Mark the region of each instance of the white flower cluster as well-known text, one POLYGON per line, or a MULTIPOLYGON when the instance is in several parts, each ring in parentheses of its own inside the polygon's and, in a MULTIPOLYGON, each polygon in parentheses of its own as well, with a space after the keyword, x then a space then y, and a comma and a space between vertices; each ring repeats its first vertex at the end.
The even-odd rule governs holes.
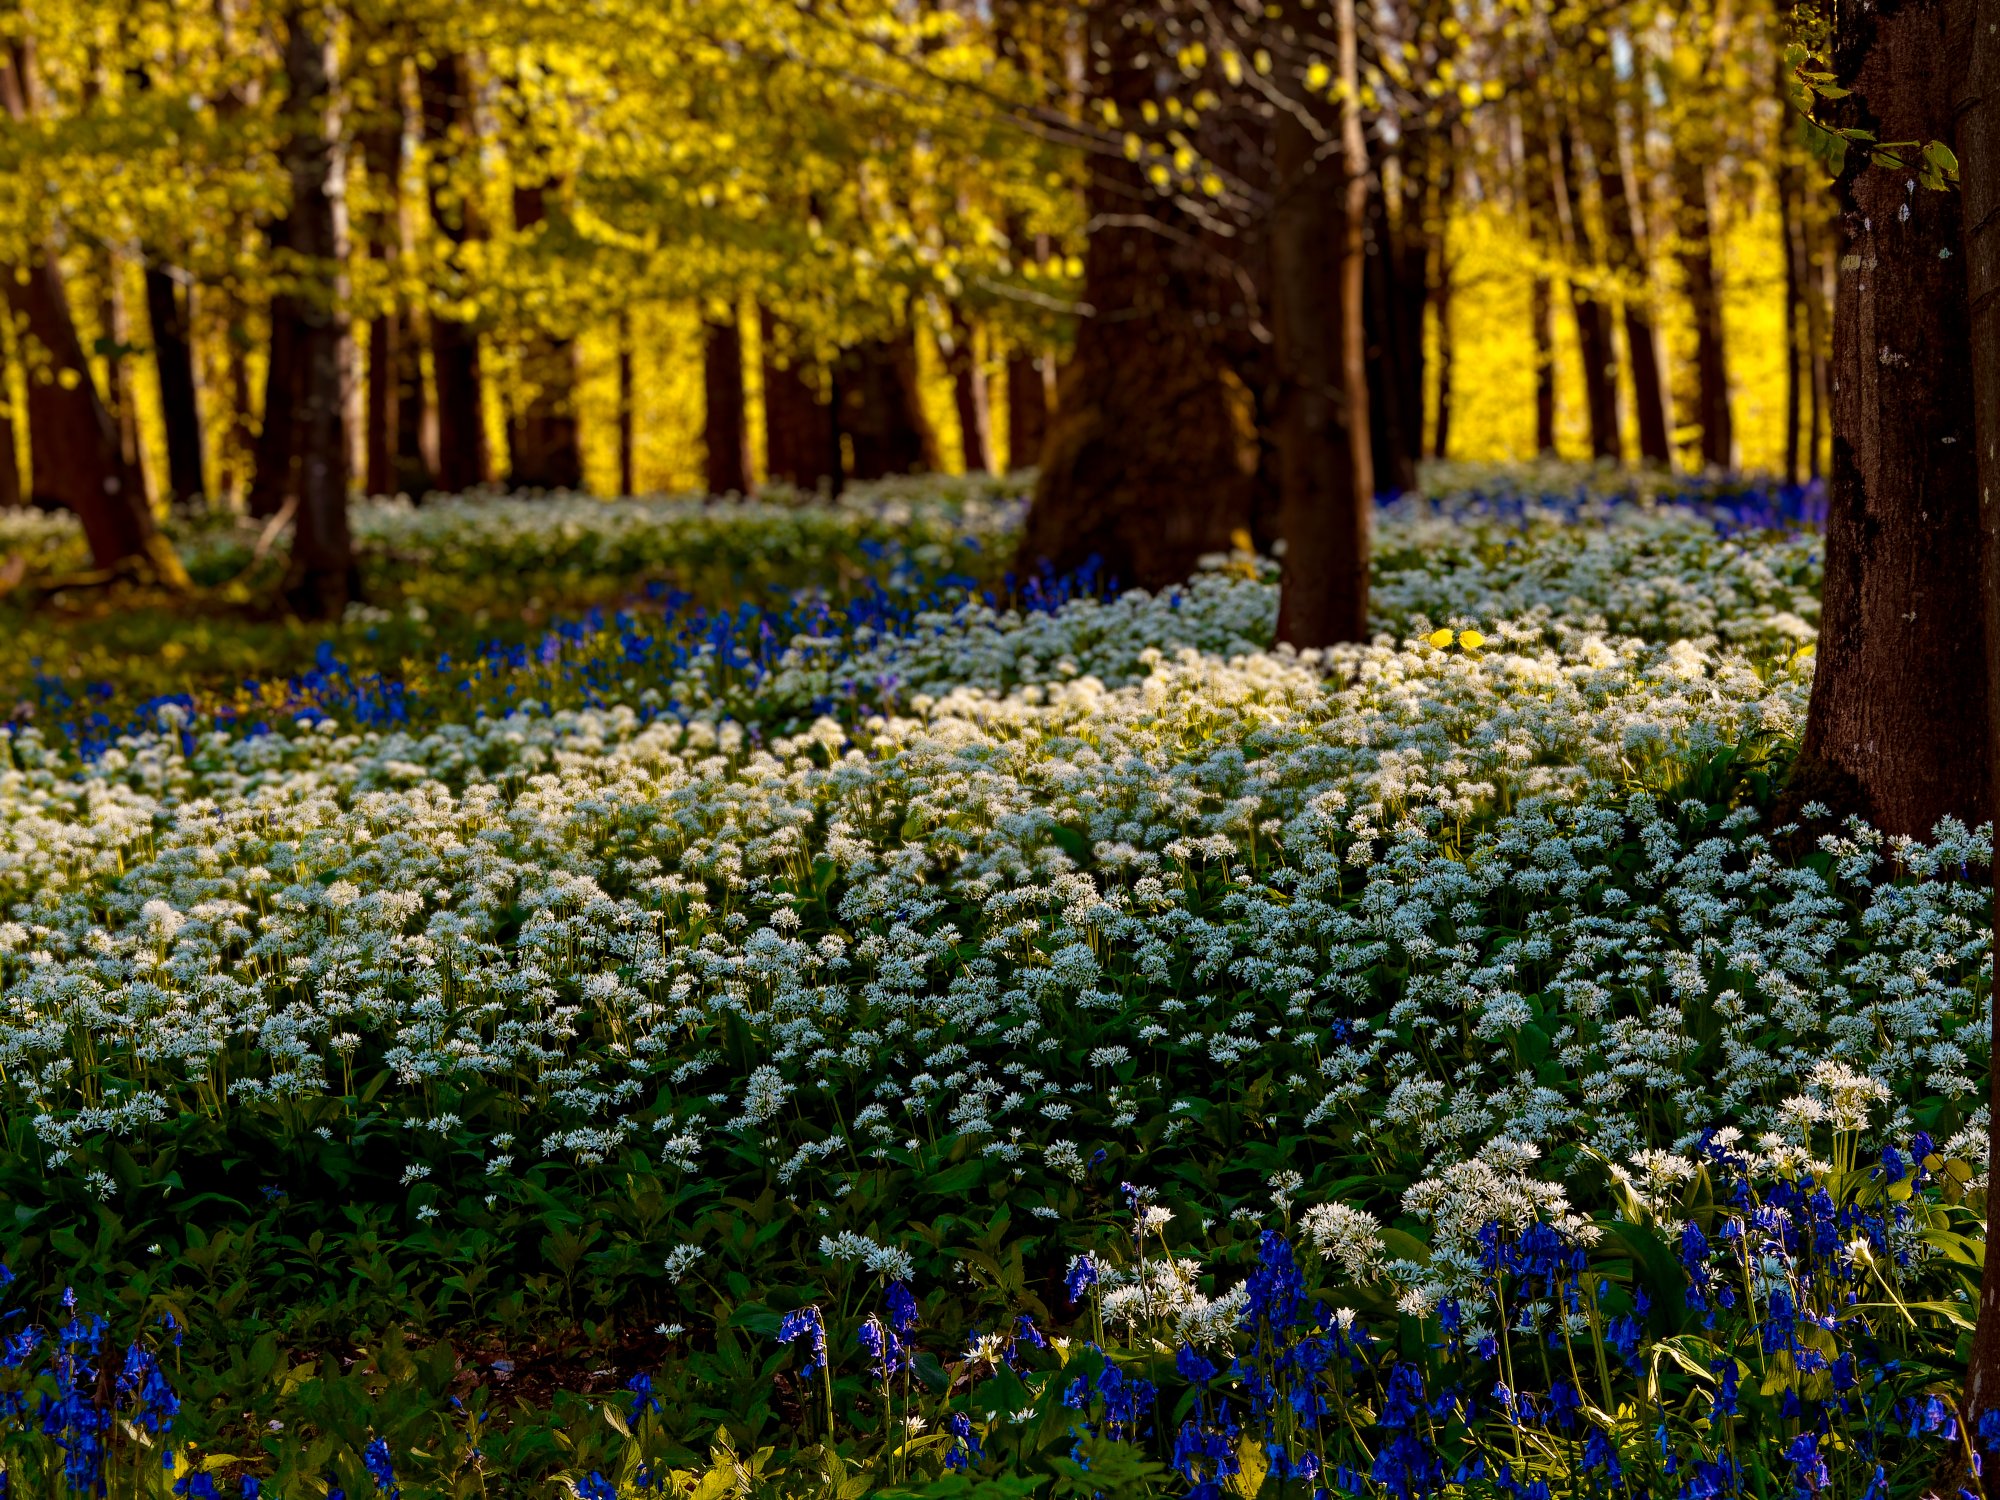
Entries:
MULTIPOLYGON (((826 1219, 826 1259, 900 1275, 902 1225, 841 1217, 863 1162, 957 1151, 1024 1185, 1024 1213, 1053 1216, 1103 1145, 1138 1155, 1196 1140, 1211 1100, 1255 1086, 1270 1137, 1321 1133, 1428 1172, 1405 1208, 1433 1226, 1447 1262, 1478 1220, 1572 1212, 1544 1165, 1555 1152, 1677 1150, 1705 1126, 1777 1130, 1893 1094, 1891 1126, 1918 1092, 1973 1106, 1984 1054, 1985 893, 1991 835, 1945 826, 1931 845, 1891 848, 1859 825, 1794 861, 1746 814, 1722 817, 1686 795, 1723 749, 1797 734, 1810 679, 1806 543, 1725 543, 1692 521, 1642 516, 1509 562, 1469 522, 1414 514, 1385 521, 1384 547, 1413 557, 1381 590, 1411 634, 1304 656, 1265 648, 1274 591, 1258 576, 1209 574, 1171 598, 1131 597, 1024 618, 967 608, 918 635, 838 656, 801 641, 766 691, 777 702, 814 698, 852 674, 900 673, 906 711, 768 740, 730 719, 646 723, 631 709, 513 715, 404 734, 296 727, 260 735, 134 734, 82 769, 60 761, 32 729, 0 733, 0 1092, 60 1163, 187 1112, 354 1091, 357 1068, 389 1075, 371 1107, 432 1128, 469 1092, 503 1101, 487 1172, 502 1178, 531 1153, 585 1167, 643 1147, 688 1175, 760 1156, 783 1194, 826 1219), (1477 626, 1484 643, 1436 645, 1435 621, 1477 626)), ((1389 1271, 1374 1220, 1315 1209, 1303 1221, 1313 1245, 1355 1280, 1389 1271)), ((1198 1328, 1221 1317, 1166 1255, 1112 1303, 1198 1328)))

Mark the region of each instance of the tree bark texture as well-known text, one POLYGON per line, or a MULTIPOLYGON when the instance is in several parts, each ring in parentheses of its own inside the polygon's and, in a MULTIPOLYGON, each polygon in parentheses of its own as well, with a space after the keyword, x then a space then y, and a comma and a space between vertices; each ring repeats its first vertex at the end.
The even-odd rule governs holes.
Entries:
MULTIPOLYGON (((1806 730, 1786 795, 1788 809, 1816 800, 1839 814, 1860 813, 1887 835, 1925 836, 1947 815, 1976 825, 1988 810, 1987 701, 1979 575, 1980 523, 1966 279, 1960 196, 1915 188, 1910 171, 1872 166, 1865 151, 1853 150, 1837 183, 1842 244, 1834 327, 1833 458, 1818 656, 1806 730)), ((1837 124, 1870 129, 1882 140, 1950 140, 1955 126, 1946 21, 1951 0, 1912 0, 1880 10, 1866 0, 1838 0, 1834 68, 1849 97, 1835 102, 1837 124)))
POLYGON ((1323 153, 1303 110, 1278 109, 1274 126, 1276 204, 1271 223, 1272 293, 1279 389, 1279 459, 1282 531, 1285 541, 1277 639, 1303 648, 1368 639, 1369 559, 1373 488, 1368 382, 1364 365, 1364 282, 1365 150, 1353 87, 1356 60, 1354 0, 1336 0, 1335 15, 1344 102, 1335 106, 1327 135, 1336 149, 1323 153))
POLYGON ((344 161, 335 88, 336 53, 333 16, 325 7, 302 7, 287 18, 285 58, 292 129, 287 151, 292 193, 290 236, 300 275, 296 330, 296 505, 291 555, 283 587, 295 612, 308 619, 336 619, 358 592, 347 514, 351 448, 347 429, 348 395, 352 385, 351 346, 343 337, 347 299, 343 268, 347 247, 344 161))
MULTIPOLYGON (((1062 375, 1032 503, 1017 553, 1023 573, 1047 566, 1065 573, 1095 560, 1107 578, 1125 587, 1165 588, 1185 581, 1202 555, 1228 549, 1232 533, 1247 526, 1259 453, 1250 394, 1229 374, 1212 333, 1223 298, 1194 241, 1198 233, 1169 202, 1151 196, 1136 165, 1112 156, 1095 157, 1085 199, 1089 220, 1083 295, 1093 314, 1079 320, 1074 351, 1062 375)), ((1085 19, 1093 92, 1126 112, 1160 101, 1169 86, 1152 64, 1143 10, 1097 0, 1085 19)))
MULTIPOLYGON (((296 424, 301 384, 300 297, 282 285, 269 299, 267 356, 261 418, 253 447, 252 474, 246 505, 251 517, 263 519, 276 515, 296 492, 294 471, 297 457, 296 424)), ((267 233, 273 264, 285 264, 293 240, 290 216, 272 221, 267 233)))
POLYGON ((1017 347, 1008 353, 1006 365, 1008 433, 1008 467, 1017 470, 1039 465, 1049 425, 1051 398, 1049 377, 1053 359, 1045 353, 1017 347))

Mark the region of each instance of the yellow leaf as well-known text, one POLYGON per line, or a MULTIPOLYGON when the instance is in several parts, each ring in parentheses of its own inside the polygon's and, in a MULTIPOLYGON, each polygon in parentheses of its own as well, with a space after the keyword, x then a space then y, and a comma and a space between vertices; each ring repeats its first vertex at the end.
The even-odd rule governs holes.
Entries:
POLYGON ((1485 644, 1486 640, 1482 633, 1476 630, 1467 630, 1460 635, 1459 640, 1462 647, 1469 650, 1476 649, 1485 644))
POLYGON ((1441 628, 1425 638, 1430 644, 1439 649, 1444 649, 1452 643, 1454 632, 1448 628, 1441 628))
POLYGON ((1238 1451, 1239 1471, 1226 1481, 1229 1488, 1245 1500, 1253 1500, 1260 1490, 1267 1473, 1269 1465, 1261 1442, 1247 1432, 1240 1440, 1238 1451))

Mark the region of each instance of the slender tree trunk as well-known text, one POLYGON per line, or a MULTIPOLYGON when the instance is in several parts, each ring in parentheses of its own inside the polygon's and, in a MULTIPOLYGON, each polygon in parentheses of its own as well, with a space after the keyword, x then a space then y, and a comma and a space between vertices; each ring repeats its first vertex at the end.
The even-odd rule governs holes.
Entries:
MULTIPOLYGON (((160 582, 183 587, 187 578, 171 548, 157 532, 138 476, 124 458, 115 424, 98 391, 69 306, 53 245, 44 245, 27 266, 5 276, 7 298, 16 322, 26 374, 31 461, 30 494, 38 504, 72 510, 79 517, 96 566, 104 570, 148 565, 160 582)), ((31 44, 23 37, 7 44, 0 74, 0 103, 16 124, 26 121, 37 99, 31 44)))
POLYGON ((1788 141, 1780 143, 1781 156, 1775 188, 1779 210, 1781 248, 1785 259, 1784 295, 1785 387, 1784 439, 1784 471, 1787 484, 1798 485, 1801 477, 1801 412, 1804 380, 1810 356, 1804 345, 1802 306, 1806 291, 1806 246, 1801 201, 1803 194, 1800 169, 1788 141))
MULTIPOLYGON (((1806 305, 1807 335, 1810 342, 1812 377, 1809 469, 1812 479, 1822 479, 1828 419, 1831 409, 1831 383, 1829 325, 1834 286, 1832 245, 1828 243, 1816 247, 1810 264, 1812 272, 1806 305)), ((1822 240, 1829 238, 1822 234, 1812 238, 1822 240)))
POLYGON ((1610 86, 1609 68, 1603 73, 1595 154, 1610 266, 1619 278, 1628 354, 1632 371, 1640 458, 1661 467, 1672 467, 1671 415, 1664 372, 1664 351, 1658 332, 1642 204, 1610 86))
POLYGON ((1573 135, 1565 125, 1557 132, 1552 169, 1560 220, 1568 226, 1566 237, 1574 249, 1570 282, 1572 305, 1577 328, 1593 455, 1597 459, 1622 462, 1622 438, 1617 389, 1617 355, 1610 307, 1576 273, 1576 266, 1586 267, 1584 274, 1593 278, 1603 263, 1574 188, 1581 180, 1573 135))
POLYGON ((953 311, 952 346, 946 358, 953 381, 954 399, 960 427, 963 468, 969 474, 989 472, 992 468, 990 407, 985 368, 978 359, 975 330, 960 308, 953 311))
POLYGON ((1448 459, 1454 392, 1453 386, 1455 353, 1453 318, 1453 287, 1450 264, 1440 257, 1440 271, 1434 298, 1436 312, 1438 348, 1437 371, 1437 414, 1430 455, 1435 461, 1448 459))
POLYGON ((766 417, 766 477, 810 491, 831 480, 836 471, 837 452, 830 450, 831 414, 806 376, 806 353, 792 346, 790 331, 766 308, 760 310, 760 346, 766 417))
MULTIPOLYGON (((18 509, 27 502, 19 464, 12 407, 8 401, 0 398, 0 510, 18 509)), ((0 267, 0 274, 6 274, 4 267, 0 267)), ((4 373, 4 365, 0 365, 0 373, 4 373)))
POLYGON ((1703 164, 1679 153, 1676 168, 1682 213, 1681 264, 1697 341, 1697 420, 1701 429, 1701 454, 1705 466, 1730 471, 1737 463, 1729 394, 1720 282, 1713 259, 1709 177, 1703 164))
POLYGON ((840 423, 853 448, 852 478, 860 481, 937 470, 937 435, 923 412, 918 391, 914 330, 907 326, 892 336, 865 340, 841 352, 839 359, 840 423))
MULTIPOLYGON (((1785 799, 1788 813, 1811 799, 1840 814, 1861 813, 1885 834, 1924 837, 1947 815, 1975 826, 1988 812, 1987 687, 1979 575, 1980 513, 1961 198, 1957 193, 1911 190, 1908 170, 1876 167, 1856 149, 1838 181, 1843 243, 1834 328, 1834 445, 1820 639, 1807 725, 1785 799)), ((1889 13, 1863 0, 1836 0, 1834 58, 1836 77, 1852 94, 1835 102, 1832 122, 1889 140, 1950 140, 1955 130, 1946 9, 1962 0, 1911 0, 1889 13)))
POLYGON ((733 318, 706 320, 703 326, 703 356, 705 407, 704 432, 706 457, 705 482, 710 495, 745 495, 751 490, 748 418, 746 408, 741 328, 733 318))
MULTIPOLYGON (((1961 59, 1965 74, 1957 89, 1955 147, 1962 173, 1964 244, 1958 262, 1964 266, 1968 312, 1972 415, 1983 554, 1986 739, 1989 760, 1985 812, 1990 819, 2000 806, 2000 672, 2000 35, 1988 6, 1977 0, 1953 0, 1947 56, 1961 59)), ((2000 1239, 1992 1231, 1994 1193, 1989 1187, 1985 1263, 1962 1412, 1989 1477, 2000 1460, 2000 1443, 1980 1440, 1979 1420, 2000 1406, 2000 1239)), ((2000 1066, 1989 1065, 1989 1148, 2000 1147, 2000 1066)), ((1989 1058, 2000 1059, 2000 1007, 1993 1007, 1989 1058)), ((1996 886, 1995 918, 2000 918, 2000 886, 1996 886)))
MULTIPOLYGON (((277 515, 289 500, 296 500, 297 416, 302 380, 301 310, 299 294, 282 286, 271 295, 268 310, 269 331, 262 412, 253 451, 253 471, 246 506, 251 517, 262 519, 277 515)), ((272 262, 281 265, 293 242, 290 216, 272 222, 267 232, 272 262)))
POLYGON ((635 426, 634 337, 630 307, 620 310, 617 328, 617 379, 618 385, 617 404, 618 485, 620 496, 636 495, 635 464, 635 426))
POLYGON ((401 100, 398 68, 383 74, 376 107, 383 113, 358 135, 375 198, 368 226, 368 251, 391 290, 387 303, 377 308, 369 324, 369 354, 364 416, 366 489, 373 494, 407 493, 420 498, 432 485, 423 443, 423 386, 420 359, 412 316, 397 286, 410 235, 403 203, 402 182, 409 124, 401 100))
POLYGON ((334 14, 328 6, 306 6, 287 17, 285 59, 293 128, 287 152, 292 191, 289 237, 300 267, 301 286, 297 297, 296 485, 293 544, 283 590, 294 611, 309 619, 337 618, 357 593, 348 519, 351 446, 347 422, 352 381, 351 344, 343 335, 347 317, 345 171, 335 88, 337 55, 334 14))
MULTIPOLYGON (((437 433, 436 483, 447 492, 463 491, 484 483, 490 471, 484 418, 479 334, 475 325, 455 313, 450 317, 433 307, 430 318, 437 433)), ((453 189, 444 172, 452 153, 473 157, 470 69, 464 57, 446 52, 418 74, 424 135, 431 155, 431 213, 434 226, 446 245, 445 258, 452 283, 464 281, 465 273, 459 251, 482 234, 474 194, 453 189)))
POLYGON ((154 260, 145 269, 148 316, 159 389, 168 465, 168 494, 171 501, 186 504, 207 493, 193 344, 194 286, 189 280, 183 290, 172 270, 154 260))
POLYGON ((1563 243, 1556 235, 1557 217, 1550 158, 1544 138, 1530 117, 1517 113, 1510 117, 1507 140, 1520 202, 1525 211, 1523 228, 1536 262, 1530 282, 1530 316, 1535 388, 1535 453, 1544 458, 1556 452, 1557 385, 1553 337, 1554 289, 1547 267, 1562 255, 1563 243))
MULTIPOLYGON (((1137 166, 1115 157, 1093 158, 1085 205, 1094 225, 1085 250, 1084 299, 1094 312, 1081 320, 1042 453, 1036 492, 1018 548, 1021 571, 1078 569, 1093 560, 1119 584, 1159 589, 1184 582, 1203 554, 1227 550, 1233 533, 1248 526, 1258 451, 1253 402, 1221 358, 1215 331, 1229 296, 1189 244, 1200 234, 1170 202, 1151 195, 1137 166), (1143 213, 1161 227, 1134 222, 1143 213)), ((1095 94, 1124 112, 1157 101, 1158 79, 1147 10, 1097 0, 1085 14, 1086 42, 1095 94)))
POLYGON ((1355 0, 1335 0, 1337 54, 1343 89, 1327 134, 1338 149, 1325 155, 1302 113, 1280 107, 1275 116, 1276 204, 1271 223, 1272 295, 1279 371, 1281 524, 1286 544, 1276 639, 1298 647, 1317 647, 1368 639, 1369 561, 1373 482, 1364 351, 1363 304, 1366 165, 1357 94, 1355 0))
POLYGON ((1375 478, 1387 490, 1404 494, 1418 488, 1418 462, 1422 455, 1425 381, 1423 331, 1428 295, 1429 244, 1422 198, 1428 184, 1409 175, 1418 170, 1429 148, 1426 138, 1404 143, 1392 172, 1386 162, 1377 173, 1373 191, 1365 191, 1364 272, 1365 368, 1369 381, 1368 405, 1375 478))

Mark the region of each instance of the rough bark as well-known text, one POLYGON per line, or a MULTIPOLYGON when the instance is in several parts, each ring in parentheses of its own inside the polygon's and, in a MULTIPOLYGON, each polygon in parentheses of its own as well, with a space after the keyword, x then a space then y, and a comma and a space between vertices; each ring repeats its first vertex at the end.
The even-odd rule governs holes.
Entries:
MULTIPOLYGON (((484 418, 479 334, 476 326, 459 315, 448 316, 433 307, 430 318, 437 429, 436 477, 440 490, 458 492, 484 483, 490 470, 484 418)), ((446 262, 456 262, 458 250, 482 235, 475 198, 452 189, 444 159, 452 153, 470 151, 472 85, 469 66, 463 56, 445 53, 419 72, 419 95, 424 135, 431 153, 430 190, 432 222, 447 246, 446 262)))
POLYGON ((148 319, 159 388, 168 466, 167 498, 173 503, 188 504, 205 495, 207 490, 192 334, 194 286, 156 259, 148 262, 145 272, 148 319))
POLYGON ((977 355, 975 330, 961 309, 954 309, 951 346, 946 353, 946 363, 953 382, 954 401, 960 428, 962 466, 968 474, 989 472, 992 468, 990 405, 986 372, 977 355))
MULTIPOLYGON (((1966 280, 1973 427, 1982 539, 1988 767, 1986 816, 2000 809, 2000 756, 1990 753, 2000 742, 2000 19, 1977 0, 1954 0, 1949 55, 1963 60, 1964 76, 1957 91, 1955 149, 1961 165, 1964 221, 1962 264, 1966 280)), ((1980 1417, 2000 1406, 2000 1238, 1992 1234, 1990 1188, 1985 1263, 1962 1414, 1975 1435, 1980 1417)), ((2000 1067, 1989 1067, 1990 1146, 2000 1146, 2000 1067)), ((1986 1475, 2000 1458, 2000 1444, 1981 1442, 1986 1475)), ((1990 1057, 2000 1059, 2000 1007, 1994 1008, 1990 1057)), ((2000 917, 2000 887, 1996 887, 1996 917, 2000 917)))
POLYGON ((766 477, 809 491, 831 481, 837 466, 837 455, 831 451, 832 417, 827 404, 808 380, 805 352, 795 347, 789 330, 768 308, 760 310, 760 351, 766 415, 766 477))
POLYGON ((705 321, 703 327, 705 482, 710 495, 744 495, 751 490, 750 437, 745 395, 741 326, 732 318, 705 321))
MULTIPOLYGON (((98 391, 73 321, 53 246, 44 245, 26 267, 5 276, 7 296, 21 339, 26 374, 31 466, 29 492, 34 503, 76 512, 98 569, 149 568, 160 581, 179 587, 187 580, 171 548, 157 532, 138 477, 124 459, 115 425, 98 391)), ((32 49, 24 38, 8 44, 0 71, 0 101, 13 121, 25 121, 35 101, 32 49)))
MULTIPOLYGON (((1946 815, 1977 824, 1988 809, 1987 702, 1979 574, 1980 522, 1966 278, 1960 195, 1912 189, 1909 171, 1872 166, 1866 152, 1851 151, 1837 186, 1842 247, 1834 327, 1834 447, 1818 657, 1805 735, 1787 791, 1788 812, 1811 799, 1840 814, 1860 813, 1886 834, 1924 836, 1946 815)), ((1860 0, 1838 0, 1834 68, 1849 97, 1836 102, 1835 122, 1890 140, 1951 139, 1954 125, 1945 18, 1950 0, 1907 0, 1891 12, 1860 0)))
POLYGON ((350 447, 347 419, 352 376, 349 344, 343 337, 347 299, 343 268, 346 252, 345 167, 335 90, 336 50, 332 12, 317 6, 298 9, 287 17, 285 59, 292 129, 286 149, 291 188, 290 237, 300 274, 295 339, 298 375, 294 428, 296 449, 293 542, 283 590, 293 610, 307 619, 338 618, 357 591, 348 519, 350 447))
POLYGON ((1683 281, 1696 334, 1696 420, 1701 430, 1701 456, 1705 466, 1726 471, 1736 467, 1736 451, 1729 393, 1720 279, 1713 257, 1709 174, 1702 163, 1678 153, 1676 171, 1681 213, 1680 253, 1683 281))
MULTIPOLYGON (((1228 549, 1232 533, 1247 526, 1258 453, 1250 395, 1222 362, 1213 331, 1223 299, 1183 217, 1170 203, 1150 196, 1138 168, 1118 157, 1095 157, 1085 200, 1091 227, 1086 247, 1083 299, 1093 312, 1079 321, 1074 352, 1064 371, 1018 556, 1024 572, 1048 565, 1065 572, 1095 560, 1108 578, 1128 587, 1164 588, 1184 581, 1202 555, 1228 549)), ((1097 0, 1085 21, 1094 92, 1124 112, 1159 103, 1171 86, 1152 64, 1145 11, 1097 0)))
POLYGON ((839 424, 853 450, 850 477, 861 481, 934 470, 938 468, 938 445, 935 431, 925 415, 919 400, 914 330, 906 327, 892 336, 865 340, 842 351, 837 361, 839 424))
POLYGON ((1354 0, 1335 0, 1337 43, 1344 102, 1332 109, 1331 129, 1313 130, 1304 105, 1277 111, 1274 127, 1276 204, 1270 229, 1272 303, 1279 387, 1279 469, 1284 553, 1277 640, 1304 648, 1368 639, 1369 550, 1373 484, 1368 382, 1364 365, 1364 270, 1365 158, 1354 81, 1356 61, 1354 0), (1336 148, 1321 154, 1321 134, 1336 148))

